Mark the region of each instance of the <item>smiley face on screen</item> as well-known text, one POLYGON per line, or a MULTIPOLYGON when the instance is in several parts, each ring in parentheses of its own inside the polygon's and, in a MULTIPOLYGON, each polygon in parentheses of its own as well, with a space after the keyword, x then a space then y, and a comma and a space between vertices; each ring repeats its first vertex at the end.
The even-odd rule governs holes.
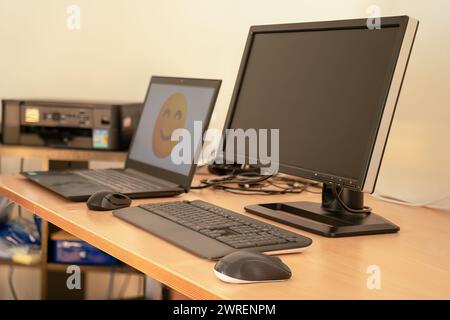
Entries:
POLYGON ((176 129, 183 128, 185 125, 187 113, 187 99, 182 93, 174 93, 164 103, 160 110, 154 127, 152 141, 153 153, 160 158, 164 158, 171 154, 173 147, 179 142, 171 140, 171 135, 176 129))

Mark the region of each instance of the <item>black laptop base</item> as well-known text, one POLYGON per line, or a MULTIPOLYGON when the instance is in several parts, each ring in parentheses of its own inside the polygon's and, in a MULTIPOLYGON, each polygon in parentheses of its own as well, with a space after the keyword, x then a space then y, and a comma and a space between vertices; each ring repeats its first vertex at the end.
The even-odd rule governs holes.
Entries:
MULTIPOLYGON (((90 196, 96 192, 103 191, 119 192, 112 188, 99 184, 97 184, 75 174, 65 171, 34 171, 20 173, 25 177, 31 181, 73 202, 84 202, 88 200, 90 196)), ((172 197, 183 193, 186 191, 181 188, 172 188, 168 190, 154 190, 146 192, 123 193, 133 199, 163 197, 172 197)))

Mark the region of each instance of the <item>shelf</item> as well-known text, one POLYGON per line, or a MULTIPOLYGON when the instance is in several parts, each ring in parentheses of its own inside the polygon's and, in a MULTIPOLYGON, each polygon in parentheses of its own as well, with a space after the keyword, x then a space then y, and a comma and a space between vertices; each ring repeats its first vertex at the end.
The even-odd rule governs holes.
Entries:
POLYGON ((104 161, 123 162, 126 160, 127 152, 125 151, 91 150, 89 149, 84 150, 82 149, 78 149, 56 148, 41 146, 11 145, 0 144, 0 156, 19 156, 25 158, 38 158, 51 160, 74 161, 90 161, 88 160, 104 161))
MULTIPOLYGON (((78 161, 85 162, 93 160, 97 161, 118 162, 124 162, 128 153, 123 151, 89 150, 61 149, 57 148, 27 146, 7 145, 0 144, 0 157, 5 156, 10 156, 26 158, 39 158, 45 160, 42 170, 48 170, 52 168, 52 164, 49 160, 72 161, 78 161)), ((41 299, 47 299, 49 292, 48 286, 56 283, 60 273, 65 273, 68 266, 73 264, 64 264, 48 262, 49 238, 51 232, 59 229, 42 219, 41 230, 41 253, 42 261, 33 265, 27 265, 21 264, 7 260, 0 260, 0 266, 8 267, 11 263, 15 267, 35 268, 39 270, 41 283, 41 299), (49 277, 49 271, 54 271, 49 277)), ((82 272, 100 272, 111 273, 112 266, 79 265, 82 272)), ((114 273, 144 275, 140 272, 124 264, 120 263, 114 267, 114 273)), ((140 295, 132 298, 135 299, 141 299, 140 295)))
POLYGON ((9 260, 4 259, 0 259, 0 266, 3 265, 8 266, 12 264, 13 266, 31 268, 40 267, 40 262, 35 264, 28 265, 15 262, 13 262, 9 260))
MULTIPOLYGON (((81 269, 81 271, 87 272, 91 271, 100 272, 111 272, 112 268, 112 266, 97 265, 79 265, 81 269)), ((52 271, 66 271, 67 267, 74 264, 71 264, 57 263, 49 262, 47 265, 47 270, 52 271)), ((115 268, 114 272, 119 273, 136 273, 140 274, 140 272, 133 268, 125 265, 120 264, 115 266, 115 268)))

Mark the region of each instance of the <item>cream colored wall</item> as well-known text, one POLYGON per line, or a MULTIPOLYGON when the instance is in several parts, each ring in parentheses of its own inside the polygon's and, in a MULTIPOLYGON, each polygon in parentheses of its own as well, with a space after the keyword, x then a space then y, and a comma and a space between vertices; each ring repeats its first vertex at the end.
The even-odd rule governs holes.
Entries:
POLYGON ((450 8, 450 1, 443 0, 419 1, 400 0, 395 1, 382 1, 383 14, 392 15, 403 12, 420 20, 420 25, 398 106, 396 115, 377 187, 377 192, 406 200, 422 203, 440 199, 447 196, 446 200, 436 202, 437 207, 450 209, 450 141, 450 22, 448 15, 450 8))
MULTIPOLYGON (((58 1, 44 0, 0 0, 0 98, 37 98, 107 100, 143 100, 150 75, 167 75, 224 79, 212 122, 215 127, 222 126, 234 84, 249 26, 259 24, 365 17, 369 4, 378 4, 383 15, 407 14, 418 18, 421 24, 379 180, 377 192, 415 202, 429 201, 450 193, 450 152, 448 147, 450 111, 449 105, 450 23, 447 15, 450 10, 450 2, 445 0, 421 1, 417 0, 363 1, 248 0, 244 1, 190 0, 153 1, 123 0, 119 1, 97 0, 58 1), (81 30, 71 32, 66 26, 66 7, 75 3, 81 7, 81 30)), ((441 205, 450 207, 450 201, 441 205)))
POLYGON ((109 1, 105 0, 51 1, 0 0, 0 41, 2 49, 0 55, 0 98, 37 98, 104 100, 143 100, 150 75, 167 75, 224 79, 212 122, 214 127, 221 127, 228 107, 249 26, 259 24, 365 17, 369 4, 378 4, 383 15, 407 14, 418 18, 421 24, 398 109, 377 189, 381 193, 415 202, 429 201, 450 193, 450 152, 447 146, 450 136, 448 125, 450 118, 449 100, 450 56, 450 24, 447 14, 450 10, 450 2, 445 0, 421 1, 417 0, 361 1, 249 0, 245 1, 189 0, 153 1, 145 0, 109 1), (75 3, 81 7, 81 30, 71 32, 66 26, 66 7, 75 3))
POLYGON ((365 5, 357 1, 338 2, 334 1, 233 1, 204 0, 144 1, 128 0, 116 1, 98 0, 64 1, 0 0, 0 41, 8 50, 2 50, 0 65, 8 76, 1 79, 0 92, 2 97, 34 97, 71 99, 130 100, 142 100, 151 75, 172 75, 219 78, 224 80, 217 105, 214 123, 220 124, 228 106, 249 26, 255 24, 347 18, 365 15, 365 5), (81 7, 81 30, 72 32, 66 28, 66 6, 76 3, 81 7))

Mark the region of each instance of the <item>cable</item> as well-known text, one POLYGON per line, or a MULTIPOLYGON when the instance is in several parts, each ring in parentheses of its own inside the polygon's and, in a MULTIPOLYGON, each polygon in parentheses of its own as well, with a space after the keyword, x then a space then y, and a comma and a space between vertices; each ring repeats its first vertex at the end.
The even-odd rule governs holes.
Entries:
POLYGON ((450 199, 450 195, 448 195, 438 199, 429 201, 428 202, 416 203, 409 202, 398 199, 392 198, 378 194, 373 194, 374 197, 382 200, 385 201, 393 203, 398 204, 416 207, 422 207, 434 205, 445 200, 450 199))
POLYGON ((211 188, 225 191, 236 194, 255 195, 278 195, 292 193, 298 194, 303 192, 309 187, 315 187, 321 184, 320 183, 314 182, 307 182, 291 178, 275 175, 268 175, 262 176, 253 172, 243 172, 233 175, 228 175, 220 178, 204 179, 200 181, 200 185, 190 187, 193 189, 201 189, 211 187, 211 188), (265 187, 269 184, 277 189, 269 189, 265 187), (236 184, 239 186, 228 186, 231 184, 236 184), (280 183, 284 184, 287 186, 280 185, 280 183))
POLYGON ((304 191, 309 193, 316 194, 322 194, 322 193, 321 189, 320 191, 313 191, 309 190, 309 186, 307 186, 304 191))
POLYGON ((14 300, 18 300, 18 297, 16 291, 14 287, 13 279, 14 271, 14 262, 11 261, 10 267, 9 269, 8 280, 8 284, 12 295, 14 300))
POLYGON ((295 185, 291 186, 293 187, 288 187, 280 186, 279 184, 272 182, 274 181, 268 180, 268 183, 273 186, 279 189, 286 191, 298 189, 304 191, 302 190, 306 187, 302 185, 293 186, 295 185))
POLYGON ((8 207, 15 204, 15 203, 5 198, 6 201, 9 201, 7 205, 0 209, 2 210, 3 210, 3 211, 8 209, 8 207))
POLYGON ((285 191, 272 190, 266 189, 249 188, 235 187, 224 186, 220 187, 214 187, 214 188, 222 190, 228 192, 236 194, 255 195, 277 195, 289 193, 299 193, 301 192, 285 191))
MULTIPOLYGON (((20 166, 19 170, 21 174, 24 170, 24 159, 22 156, 20 159, 20 166)), ((21 217, 22 217, 22 208, 19 204, 18 206, 18 216, 21 217)))
POLYGON ((146 297, 146 275, 142 274, 144 275, 139 276, 139 291, 142 291, 142 295, 145 299, 146 297))
POLYGON ((254 173, 242 173, 238 175, 230 175, 223 177, 219 178, 207 179, 203 179, 200 181, 200 185, 196 186, 191 186, 191 189, 200 189, 226 184, 250 184, 250 185, 259 183, 273 177, 269 175, 265 176, 257 176, 257 178, 248 178, 248 176, 254 176, 254 173), (246 178, 239 178, 244 177, 246 178))
POLYGON ((355 209, 351 208, 342 200, 340 196, 342 192, 343 189, 340 190, 340 192, 337 191, 336 184, 332 184, 332 190, 333 194, 338 201, 341 206, 347 211, 351 213, 360 214, 370 214, 372 210, 370 207, 366 206, 363 207, 363 209, 355 209))
POLYGON ((237 187, 228 186, 224 184, 233 184, 238 182, 237 180, 232 180, 224 181, 219 183, 211 184, 212 188, 230 192, 235 194, 258 195, 262 194, 265 195, 277 195, 289 193, 301 193, 303 190, 299 188, 285 188, 280 186, 276 186, 282 190, 276 190, 264 188, 264 186, 260 183, 267 180, 268 184, 274 184, 269 180, 270 176, 264 177, 264 179, 240 180, 237 187))
POLYGON ((24 159, 22 156, 20 159, 20 173, 22 173, 24 169, 24 159))
POLYGON ((115 265, 112 265, 111 268, 109 281, 108 286, 107 296, 107 300, 111 300, 112 298, 112 293, 114 285, 115 271, 115 265))
POLYGON ((118 293, 119 300, 120 299, 125 298, 125 293, 129 286, 130 281, 131 277, 131 274, 126 274, 118 293))

